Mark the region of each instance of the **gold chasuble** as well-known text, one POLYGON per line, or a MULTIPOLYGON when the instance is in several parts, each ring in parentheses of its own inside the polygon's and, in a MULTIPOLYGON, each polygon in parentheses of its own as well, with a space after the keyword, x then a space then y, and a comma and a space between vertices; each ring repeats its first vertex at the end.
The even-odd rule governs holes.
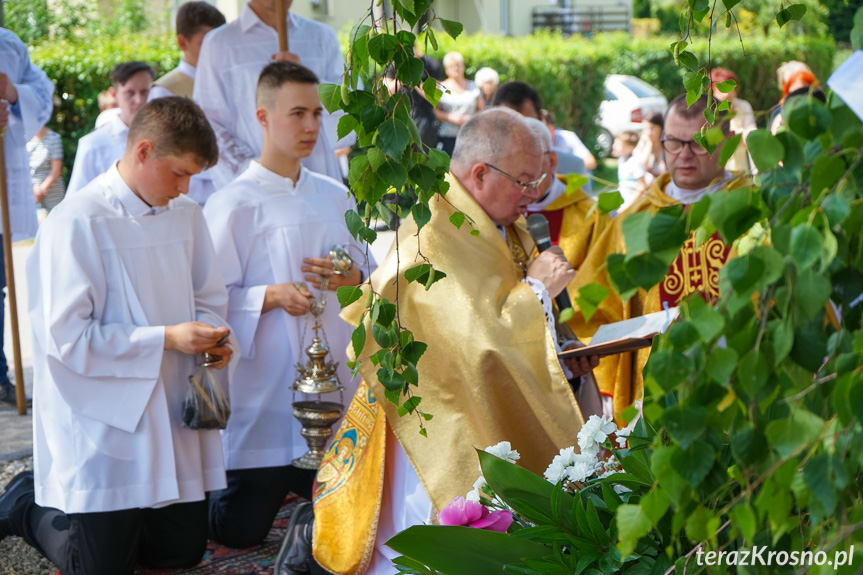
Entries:
POLYGON ((192 98, 194 83, 193 79, 176 69, 174 69, 155 81, 154 84, 162 87, 168 90, 177 96, 192 98))
MULTIPOLYGON (((665 304, 673 308, 690 294, 698 293, 708 302, 715 302, 719 296, 719 271, 729 258, 730 248, 721 239, 717 233, 699 246, 695 246, 694 235, 687 239, 662 282, 647 292, 641 289, 625 303, 614 291, 603 301, 590 321, 586 322, 576 308, 576 315, 569 323, 579 338, 588 342, 600 325, 621 321, 662 310, 665 304)), ((662 208, 680 203, 664 193, 671 176, 666 172, 658 177, 647 191, 626 211, 612 220, 610 224, 592 247, 570 288, 571 293, 576 293, 581 286, 595 282, 611 289, 605 268, 607 255, 614 253, 627 253, 621 224, 627 215, 647 211, 655 213, 662 208)), ((635 401, 643 396, 643 383, 642 372, 649 356, 650 348, 637 351, 604 357, 594 371, 601 393, 612 396, 614 413, 618 415, 635 401)), ((749 182, 744 179, 734 179, 729 181, 723 189, 735 189, 749 182)))
MULTIPOLYGON (((386 430, 390 428, 410 459, 436 511, 469 492, 479 474, 476 450, 507 440, 521 453, 520 465, 541 474, 561 448, 577 445, 577 434, 584 421, 557 358, 554 343, 539 299, 523 281, 523 263, 517 262, 502 232, 451 174, 446 177, 450 187, 445 198, 435 197, 430 203, 432 218, 419 233, 411 216, 398 228, 400 271, 398 275, 395 244, 384 263, 372 276, 372 283, 383 297, 395 300, 397 275, 401 323, 429 347, 418 363, 419 385, 413 392, 422 397, 421 409, 435 417, 426 423, 428 438, 419 435, 418 415, 398 416, 396 406, 386 400, 373 364, 366 358, 360 369, 363 380, 318 472, 314 496, 314 556, 326 569, 339 574, 364 574, 372 556, 382 496, 386 430), (405 282, 404 270, 419 264, 418 250, 447 275, 426 291, 423 284, 405 282), (457 210, 462 210, 480 233, 471 237, 468 222, 458 230, 448 219, 457 210)), ((512 244, 517 237, 527 254, 534 247, 521 219, 507 230, 512 244)), ((356 326, 362 309, 360 302, 343 311, 343 317, 356 326)), ((377 351, 368 322, 364 358, 377 351)))

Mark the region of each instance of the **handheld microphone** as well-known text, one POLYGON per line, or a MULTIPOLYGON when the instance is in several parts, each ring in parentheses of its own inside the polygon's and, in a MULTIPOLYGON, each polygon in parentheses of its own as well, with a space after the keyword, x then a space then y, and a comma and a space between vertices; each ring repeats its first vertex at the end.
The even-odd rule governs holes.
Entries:
MULTIPOLYGON (((548 221, 545 216, 539 213, 533 213, 527 219, 527 228, 539 251, 542 252, 552 247, 548 221)), ((568 321, 574 314, 569 296, 566 287, 555 298, 560 314, 560 322, 568 321)))

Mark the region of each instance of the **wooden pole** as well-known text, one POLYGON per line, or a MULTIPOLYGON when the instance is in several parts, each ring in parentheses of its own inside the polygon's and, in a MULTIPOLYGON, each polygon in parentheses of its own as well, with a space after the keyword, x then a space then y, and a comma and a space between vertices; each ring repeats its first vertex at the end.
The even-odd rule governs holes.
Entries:
POLYGON ((277 28, 279 43, 279 51, 281 52, 288 51, 289 47, 288 41, 287 22, 287 12, 285 0, 276 0, 276 10, 277 28))
POLYGON ((0 132, 0 203, 2 214, 2 240, 9 301, 13 351, 17 410, 19 415, 26 415, 27 411, 22 360, 21 356, 14 272, 12 256, 12 236, 9 212, 9 205, 5 156, 5 127, 1 127, 0 132))

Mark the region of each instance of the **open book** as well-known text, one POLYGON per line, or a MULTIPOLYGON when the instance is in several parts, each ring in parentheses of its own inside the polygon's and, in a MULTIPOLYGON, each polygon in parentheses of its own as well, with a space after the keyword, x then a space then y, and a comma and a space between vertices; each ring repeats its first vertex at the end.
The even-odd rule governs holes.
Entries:
POLYGON ((679 315, 679 308, 675 307, 669 309, 619 322, 601 326, 596 332, 589 345, 582 347, 562 352, 557 356, 563 359, 594 355, 602 357, 631 351, 651 346, 653 338, 659 333, 663 333, 679 315))

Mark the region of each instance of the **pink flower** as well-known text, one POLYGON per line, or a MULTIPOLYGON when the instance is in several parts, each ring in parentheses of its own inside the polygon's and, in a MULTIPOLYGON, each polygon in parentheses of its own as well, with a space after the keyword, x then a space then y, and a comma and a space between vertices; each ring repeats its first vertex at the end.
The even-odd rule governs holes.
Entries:
POLYGON ((499 510, 491 512, 484 506, 479 503, 458 496, 453 501, 437 514, 438 521, 441 525, 464 526, 501 532, 506 532, 513 521, 511 512, 504 510, 499 510))

